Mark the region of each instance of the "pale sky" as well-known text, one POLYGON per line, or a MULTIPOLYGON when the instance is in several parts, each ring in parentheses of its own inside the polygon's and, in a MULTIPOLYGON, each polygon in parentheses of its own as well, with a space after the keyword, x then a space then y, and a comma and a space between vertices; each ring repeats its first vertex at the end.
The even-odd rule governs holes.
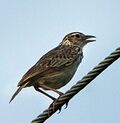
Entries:
MULTIPOLYGON (((0 62, 1 68, 0 75, 1 75, 0 98, 1 96, 0 109, 0 123, 29 123, 47 108, 51 102, 51 100, 45 96, 36 92, 33 88, 29 88, 23 89, 10 105, 9 100, 17 88, 17 84, 26 71, 33 65, 35 64, 40 57, 48 51, 57 46, 62 40, 65 35, 71 32, 78 31, 87 34, 95 35, 97 38, 96 42, 90 44, 84 48, 84 59, 80 65, 78 70, 73 78, 68 85, 59 90, 65 92, 73 85, 85 75, 94 67, 107 56, 113 51, 120 46, 120 1, 118 0, 110 1, 106 0, 59 0, 61 1, 53 0, 46 0, 42 1, 38 0, 0 0, 0 54, 1 58, 0 62)), ((95 79, 84 89, 71 100, 67 109, 64 111, 64 107, 60 114, 56 113, 45 122, 48 123, 114 123, 120 123, 120 59, 119 59, 114 63, 95 79)), ((50 94, 58 96, 54 94, 50 92, 50 94)))

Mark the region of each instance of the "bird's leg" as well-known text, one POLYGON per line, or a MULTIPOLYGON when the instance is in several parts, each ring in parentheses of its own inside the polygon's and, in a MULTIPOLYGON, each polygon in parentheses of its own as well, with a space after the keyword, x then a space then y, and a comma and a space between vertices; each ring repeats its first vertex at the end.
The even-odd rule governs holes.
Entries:
MULTIPOLYGON (((53 112, 57 101, 60 97, 61 96, 65 94, 55 89, 49 87, 45 85, 39 85, 43 88, 49 90, 51 90, 57 93, 58 95, 59 93, 59 97, 55 100, 53 100, 53 102, 49 107, 49 109, 52 105, 53 109, 53 112)), ((68 101, 66 104, 65 110, 66 109, 68 105, 68 101)), ((61 111, 61 106, 59 109, 59 114, 61 111)))
POLYGON ((52 96, 39 89, 38 87, 34 86, 35 90, 45 95, 54 101, 57 99, 52 96))
MULTIPOLYGON (((64 93, 61 92, 57 90, 52 88, 45 85, 41 85, 39 86, 47 90, 51 90, 55 92, 59 95, 58 99, 52 101, 54 102, 49 106, 49 110, 52 105, 53 109, 54 112, 55 106, 55 105, 60 96, 64 94, 64 93)), ((61 106, 59 109, 59 113, 61 110, 61 106)))
POLYGON ((55 92, 60 96, 64 94, 64 93, 61 92, 57 90, 52 88, 45 85, 41 85, 39 86, 47 90, 51 90, 55 92))

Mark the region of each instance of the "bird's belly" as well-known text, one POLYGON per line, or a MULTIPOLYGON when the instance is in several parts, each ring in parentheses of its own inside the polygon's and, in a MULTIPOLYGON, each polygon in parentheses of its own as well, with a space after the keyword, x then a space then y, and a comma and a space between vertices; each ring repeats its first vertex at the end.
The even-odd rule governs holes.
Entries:
MULTIPOLYGON (((48 76, 43 77, 40 81, 39 84, 40 86, 42 84, 46 86, 54 89, 58 89, 64 86, 71 80, 75 73, 77 69, 80 62, 79 59, 75 62, 75 63, 65 68, 63 69, 65 70, 57 71, 56 71, 48 76)), ((45 89, 44 87, 43 89, 45 89)))

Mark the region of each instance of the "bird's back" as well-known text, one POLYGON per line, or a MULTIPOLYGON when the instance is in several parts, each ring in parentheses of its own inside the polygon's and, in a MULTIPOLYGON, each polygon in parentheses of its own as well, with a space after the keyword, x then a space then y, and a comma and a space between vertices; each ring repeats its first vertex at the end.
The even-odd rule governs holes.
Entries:
POLYGON ((71 78, 74 74, 77 68, 83 57, 82 51, 79 47, 75 46, 59 46, 55 48, 47 53, 42 57, 40 59, 34 66, 29 69, 18 84, 18 86, 21 86, 25 84, 26 83, 28 83, 27 86, 32 86, 35 82, 36 81, 38 80, 36 79, 44 78, 46 76, 50 75, 50 73, 56 73, 58 71, 64 71, 66 75, 67 74, 71 78))

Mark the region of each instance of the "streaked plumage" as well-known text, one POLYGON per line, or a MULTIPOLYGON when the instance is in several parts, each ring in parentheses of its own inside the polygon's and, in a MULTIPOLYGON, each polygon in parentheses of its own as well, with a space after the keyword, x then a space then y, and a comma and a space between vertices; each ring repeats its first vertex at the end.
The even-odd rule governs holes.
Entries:
MULTIPOLYGON (((30 68, 22 78, 18 84, 18 89, 13 96, 10 101, 11 102, 14 98, 21 90, 23 88, 33 86, 38 91, 42 93, 46 93, 41 90, 38 88, 42 88, 46 90, 51 90, 58 93, 59 95, 63 93, 56 90, 66 85, 72 78, 76 71, 78 67, 78 66, 82 60, 83 56, 83 54, 82 50, 84 46, 85 45, 89 42, 95 41, 93 40, 86 40, 89 38, 95 38, 94 36, 86 35, 83 34, 79 32, 74 32, 65 36, 62 42, 55 48, 50 51, 40 58, 38 62, 31 68, 30 68)), ((54 100, 54 97, 51 96, 47 94, 44 95, 46 95, 52 99, 54 100)))

